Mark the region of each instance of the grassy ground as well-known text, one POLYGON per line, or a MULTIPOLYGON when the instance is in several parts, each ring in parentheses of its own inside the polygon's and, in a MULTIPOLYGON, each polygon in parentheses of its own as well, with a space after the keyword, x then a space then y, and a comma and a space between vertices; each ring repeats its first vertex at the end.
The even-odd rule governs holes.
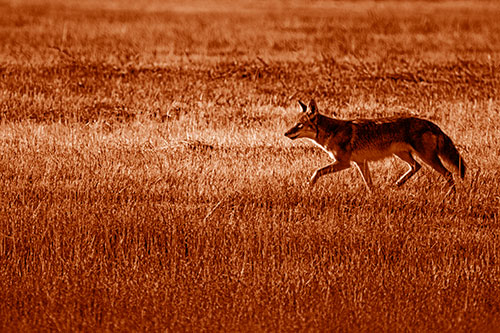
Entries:
POLYGON ((62 330, 289 331, 295 330, 372 331, 487 331, 500 327, 500 189, 500 107, 498 98, 500 87, 500 6, 493 2, 272 2, 164 2, 149 0, 130 3, 86 1, 42 3, 38 1, 0 2, 0 331, 62 330), (307 142, 293 142, 282 136, 299 111, 297 100, 316 99, 323 114, 344 118, 413 114, 434 121, 454 140, 469 167, 465 181, 459 182, 456 196, 446 197, 445 180, 426 167, 400 189, 392 184, 406 169, 402 162, 392 159, 372 164, 376 193, 368 195, 355 169, 322 178, 313 189, 307 183, 314 169, 329 162, 327 156, 307 142))

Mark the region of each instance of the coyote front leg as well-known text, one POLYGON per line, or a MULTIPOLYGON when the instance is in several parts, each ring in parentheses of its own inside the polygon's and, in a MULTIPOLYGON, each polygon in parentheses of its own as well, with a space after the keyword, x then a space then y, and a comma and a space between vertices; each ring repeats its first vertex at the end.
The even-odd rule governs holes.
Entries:
POLYGON ((335 161, 335 162, 331 164, 321 168, 315 171, 311 179, 310 184, 312 186, 316 183, 319 178, 320 177, 326 174, 340 171, 350 167, 350 166, 349 162, 335 161))
POLYGON ((369 192, 372 192, 373 184, 370 171, 368 165, 368 163, 365 159, 362 163, 354 162, 357 167, 362 177, 366 187, 369 192))

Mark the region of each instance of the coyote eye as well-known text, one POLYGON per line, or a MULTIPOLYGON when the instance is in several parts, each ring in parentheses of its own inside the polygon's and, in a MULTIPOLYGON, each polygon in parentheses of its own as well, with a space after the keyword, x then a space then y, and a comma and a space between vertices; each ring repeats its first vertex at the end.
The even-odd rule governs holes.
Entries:
POLYGON ((300 122, 297 126, 298 130, 299 129, 303 128, 304 125, 301 123, 300 122))

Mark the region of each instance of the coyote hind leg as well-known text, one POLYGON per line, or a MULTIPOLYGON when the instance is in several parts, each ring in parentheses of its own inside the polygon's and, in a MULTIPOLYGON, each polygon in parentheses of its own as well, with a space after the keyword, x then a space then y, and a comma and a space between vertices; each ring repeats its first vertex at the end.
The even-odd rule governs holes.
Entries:
POLYGON ((408 171, 399 178, 396 182, 396 186, 401 186, 411 177, 421 168, 421 166, 413 157, 410 152, 405 151, 401 152, 399 152, 394 154, 409 165, 409 167, 408 171))
POLYGON ((416 141, 413 147, 415 153, 420 159, 431 167, 436 171, 445 177, 449 186, 453 188, 455 187, 455 183, 451 172, 445 168, 438 156, 438 143, 439 139, 436 135, 428 133, 424 133, 421 137, 421 141, 416 141))
POLYGON ((422 154, 418 153, 418 155, 421 159, 435 170, 445 177, 449 186, 454 189, 455 185, 455 184, 452 173, 444 167, 444 166, 437 155, 438 154, 432 154, 427 156, 422 154))

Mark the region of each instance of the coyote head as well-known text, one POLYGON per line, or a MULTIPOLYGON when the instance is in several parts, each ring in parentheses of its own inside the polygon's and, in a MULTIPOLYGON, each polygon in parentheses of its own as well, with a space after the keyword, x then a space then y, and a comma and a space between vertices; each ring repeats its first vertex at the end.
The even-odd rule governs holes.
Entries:
POLYGON ((303 111, 295 125, 284 134, 290 139, 303 138, 308 138, 315 139, 318 134, 318 123, 317 125, 318 112, 316 104, 313 98, 309 104, 309 109, 304 103, 299 100, 299 103, 303 111))

